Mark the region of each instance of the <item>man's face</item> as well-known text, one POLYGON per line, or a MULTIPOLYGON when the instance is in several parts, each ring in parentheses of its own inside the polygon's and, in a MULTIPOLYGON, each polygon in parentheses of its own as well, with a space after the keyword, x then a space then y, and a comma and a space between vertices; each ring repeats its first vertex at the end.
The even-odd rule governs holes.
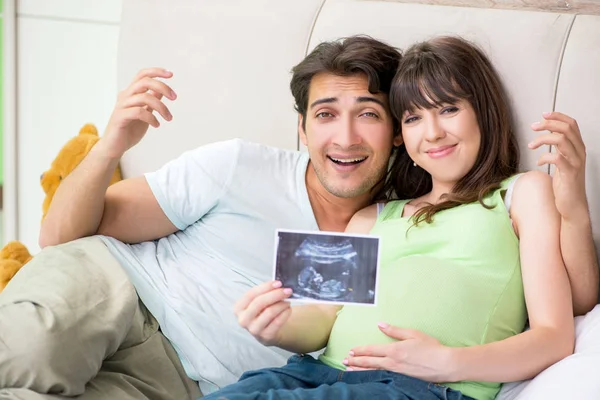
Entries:
POLYGON ((374 95, 369 92, 367 78, 363 74, 343 77, 326 73, 314 75, 310 86, 305 129, 302 128, 302 117, 299 128, 301 141, 308 149, 312 166, 320 182, 328 192, 338 197, 349 198, 360 196, 369 192, 385 173, 393 145, 401 145, 401 136, 393 137, 393 121, 389 111, 387 95, 381 93, 374 95))

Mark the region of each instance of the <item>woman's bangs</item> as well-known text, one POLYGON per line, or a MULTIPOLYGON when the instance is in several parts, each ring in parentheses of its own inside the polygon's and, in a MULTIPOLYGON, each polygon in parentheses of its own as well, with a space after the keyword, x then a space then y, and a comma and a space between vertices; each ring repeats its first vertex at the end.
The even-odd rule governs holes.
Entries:
POLYGON ((449 104, 456 104, 459 100, 467 97, 466 92, 461 89, 457 81, 447 69, 438 65, 422 64, 418 67, 406 72, 396 83, 395 87, 396 93, 394 97, 397 101, 393 108, 399 113, 398 118, 401 118, 405 112, 413 112, 417 109, 428 109, 437 108, 449 104))

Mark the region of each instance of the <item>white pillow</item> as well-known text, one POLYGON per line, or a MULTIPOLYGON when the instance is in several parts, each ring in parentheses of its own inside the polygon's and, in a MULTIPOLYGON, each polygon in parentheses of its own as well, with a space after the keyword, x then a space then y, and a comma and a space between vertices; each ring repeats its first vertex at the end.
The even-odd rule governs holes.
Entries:
POLYGON ((540 373, 534 379, 520 382, 514 382, 505 384, 497 397, 498 400, 561 399, 580 400, 600 399, 600 305, 597 305, 593 310, 584 316, 575 317, 576 339, 576 345, 574 354, 553 365, 540 373))

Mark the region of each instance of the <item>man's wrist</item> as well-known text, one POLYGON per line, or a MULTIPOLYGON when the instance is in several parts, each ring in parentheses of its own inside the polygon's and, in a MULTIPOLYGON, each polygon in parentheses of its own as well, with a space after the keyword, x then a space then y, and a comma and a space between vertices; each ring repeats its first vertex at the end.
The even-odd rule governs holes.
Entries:
POLYGON ((104 159, 110 163, 119 162, 123 155, 123 153, 119 152, 113 150, 109 144, 102 138, 93 146, 89 153, 93 153, 97 156, 104 159))
POLYGON ((573 206, 569 213, 565 215, 561 215, 561 223, 564 225, 584 228, 591 227, 591 217, 589 211, 588 203, 586 201, 585 203, 573 206))

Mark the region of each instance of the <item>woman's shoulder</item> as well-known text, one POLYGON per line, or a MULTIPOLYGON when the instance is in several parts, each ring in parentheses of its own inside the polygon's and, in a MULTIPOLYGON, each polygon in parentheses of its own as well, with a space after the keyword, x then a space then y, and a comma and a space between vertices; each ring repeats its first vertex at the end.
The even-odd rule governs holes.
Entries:
POLYGON ((552 177, 548 174, 544 172, 535 170, 526 172, 520 175, 514 186, 511 213, 526 215, 534 208, 546 205, 550 205, 554 206, 554 194, 552 186, 552 177))
POLYGON ((379 202, 366 207, 360 210, 354 214, 349 223, 346 230, 347 232, 364 233, 370 232, 370 231, 374 226, 378 219, 383 219, 392 217, 399 213, 401 217, 402 205, 408 201, 406 200, 391 200, 386 202, 379 202))
POLYGON ((381 203, 375 203, 360 210, 355 213, 350 220, 346 228, 346 232, 359 233, 367 233, 371 230, 374 225, 378 215, 380 206, 378 205, 381 203))
POLYGON ((376 218, 381 208, 386 203, 382 202, 378 202, 368 206, 356 212, 352 218, 352 220, 371 219, 372 219, 376 218))
POLYGON ((543 193, 552 188, 552 177, 548 174, 544 172, 536 170, 532 170, 520 174, 513 177, 513 179, 516 179, 515 184, 515 193, 530 193, 534 192, 543 193))

